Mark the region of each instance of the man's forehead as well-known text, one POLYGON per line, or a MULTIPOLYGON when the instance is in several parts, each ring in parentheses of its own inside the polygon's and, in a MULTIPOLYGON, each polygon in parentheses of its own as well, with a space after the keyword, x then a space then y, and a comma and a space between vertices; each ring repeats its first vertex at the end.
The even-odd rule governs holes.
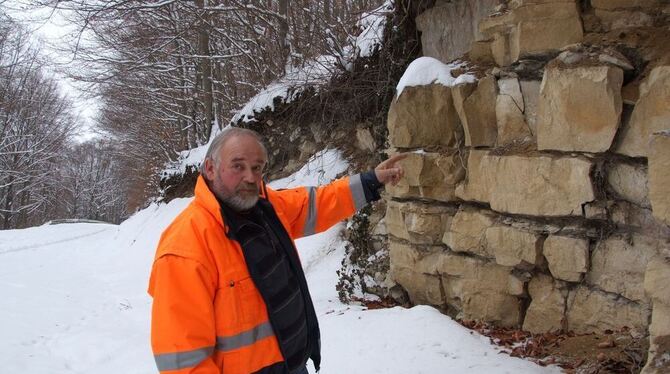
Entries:
POLYGON ((232 161, 260 161, 265 162, 265 154, 262 146, 256 138, 248 135, 240 135, 229 138, 222 146, 221 155, 232 161))

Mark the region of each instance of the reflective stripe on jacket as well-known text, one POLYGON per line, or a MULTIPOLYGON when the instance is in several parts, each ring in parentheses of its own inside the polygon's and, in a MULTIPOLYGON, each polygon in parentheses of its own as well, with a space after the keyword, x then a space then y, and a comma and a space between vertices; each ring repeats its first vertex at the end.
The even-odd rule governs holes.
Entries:
MULTIPOLYGON (((200 176, 195 187, 195 198, 161 235, 149 283, 149 293, 153 296, 151 342, 157 366, 162 373, 237 374, 253 373, 284 360, 269 321, 265 304, 249 275, 240 244, 226 236, 220 205, 200 176)), ((360 175, 342 178, 322 187, 303 187, 277 191, 266 188, 268 201, 272 204, 282 224, 293 239, 323 231, 353 214, 367 203, 360 175)))

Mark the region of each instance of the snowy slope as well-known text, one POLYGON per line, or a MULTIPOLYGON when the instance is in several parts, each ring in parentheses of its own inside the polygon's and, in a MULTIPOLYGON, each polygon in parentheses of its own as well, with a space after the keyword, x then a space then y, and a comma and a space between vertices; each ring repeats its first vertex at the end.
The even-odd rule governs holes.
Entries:
MULTIPOLYGON (((0 301, 0 373, 156 373, 149 344, 149 320, 151 300, 145 292, 155 247, 162 230, 189 203, 190 199, 178 199, 167 204, 150 206, 118 226, 102 224, 66 224, 36 227, 22 230, 0 231, 0 301)), ((322 328, 323 374, 362 373, 558 373, 559 369, 548 369, 499 353, 485 338, 469 331, 430 307, 420 306, 409 309, 366 310, 359 306, 345 305, 339 302, 335 288, 337 270, 344 255, 344 245, 339 235, 341 224, 324 233, 297 241, 322 328)), ((324 169, 343 171, 347 166, 335 151, 325 151, 293 177, 279 182, 282 187, 332 178, 324 169)))

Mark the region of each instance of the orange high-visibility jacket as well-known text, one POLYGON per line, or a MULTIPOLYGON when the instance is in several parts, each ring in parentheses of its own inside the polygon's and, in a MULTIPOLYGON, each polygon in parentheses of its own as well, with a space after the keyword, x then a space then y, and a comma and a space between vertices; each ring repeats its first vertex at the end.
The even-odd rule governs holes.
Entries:
MULTIPOLYGON (((153 297, 151 339, 155 359, 160 373, 237 374, 253 373, 278 362, 284 361, 269 321, 266 306, 250 275, 239 243, 227 237, 219 203, 200 175, 195 188, 195 198, 161 235, 149 283, 149 293, 153 297)), ((304 187, 275 191, 267 188, 267 199, 273 206, 282 224, 293 239, 323 231, 353 214, 367 203, 359 175, 339 179, 323 187, 304 187)))

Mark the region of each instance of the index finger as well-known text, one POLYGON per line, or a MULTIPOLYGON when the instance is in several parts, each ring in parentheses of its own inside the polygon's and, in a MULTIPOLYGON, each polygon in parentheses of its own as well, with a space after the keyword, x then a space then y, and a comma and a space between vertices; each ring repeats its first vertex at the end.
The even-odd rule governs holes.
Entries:
POLYGON ((399 161, 406 158, 409 154, 410 153, 405 152, 404 153, 400 153, 395 155, 384 161, 384 164, 392 165, 399 161))

